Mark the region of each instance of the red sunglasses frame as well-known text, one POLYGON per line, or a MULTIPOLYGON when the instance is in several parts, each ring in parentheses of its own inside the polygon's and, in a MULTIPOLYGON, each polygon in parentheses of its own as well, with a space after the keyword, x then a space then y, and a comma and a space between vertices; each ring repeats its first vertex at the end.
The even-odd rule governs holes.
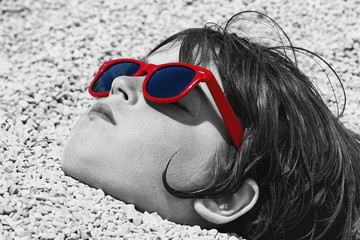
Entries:
POLYGON ((139 70, 131 76, 142 76, 146 74, 142 88, 144 96, 150 101, 160 103, 172 103, 178 101, 184 97, 201 82, 205 82, 206 83, 215 102, 218 108, 234 144, 238 148, 240 148, 242 139, 244 132, 236 116, 218 83, 213 74, 210 70, 194 65, 186 63, 168 63, 159 65, 147 64, 135 59, 118 59, 105 62, 99 69, 90 86, 89 91, 90 94, 95 97, 107 97, 110 91, 99 93, 92 91, 93 86, 99 78, 107 69, 116 64, 123 62, 132 62, 140 65, 139 70), (173 66, 181 66, 189 68, 195 71, 195 76, 191 82, 179 95, 168 98, 159 98, 153 97, 147 93, 146 88, 148 82, 153 74, 160 69, 173 66))

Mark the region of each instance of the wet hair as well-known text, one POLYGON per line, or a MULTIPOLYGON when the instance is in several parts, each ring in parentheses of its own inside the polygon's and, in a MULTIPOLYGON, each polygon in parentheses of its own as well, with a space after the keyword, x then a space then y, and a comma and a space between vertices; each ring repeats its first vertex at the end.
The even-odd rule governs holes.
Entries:
MULTIPOLYGON (((244 134, 241 148, 237 149, 230 143, 225 143, 219 147, 214 155, 208 174, 211 181, 209 185, 192 191, 184 191, 172 188, 166 180, 166 168, 163 175, 163 182, 168 191, 175 196, 182 198, 206 198, 230 195, 240 188, 246 179, 251 177, 258 183, 260 191, 258 202, 250 212, 223 227, 223 230, 235 232, 249 239, 347 239, 355 238, 355 225, 359 225, 360 185, 360 152, 359 135, 345 128, 339 120, 340 116, 335 116, 326 105, 310 78, 301 71, 297 59, 298 54, 313 56, 321 60, 332 70, 330 66, 319 56, 305 49, 293 46, 284 31, 269 17, 261 13, 253 12, 269 22, 282 32, 288 42, 287 46, 281 39, 276 47, 254 41, 245 35, 243 29, 234 26, 245 19, 243 15, 249 12, 241 12, 232 17, 223 27, 214 23, 208 23, 202 28, 187 29, 171 36, 154 48, 149 55, 174 44, 181 44, 179 57, 179 61, 208 67, 210 62, 214 62, 220 75, 225 94, 244 130, 244 134)), ((335 79, 340 80, 335 72, 335 79)))

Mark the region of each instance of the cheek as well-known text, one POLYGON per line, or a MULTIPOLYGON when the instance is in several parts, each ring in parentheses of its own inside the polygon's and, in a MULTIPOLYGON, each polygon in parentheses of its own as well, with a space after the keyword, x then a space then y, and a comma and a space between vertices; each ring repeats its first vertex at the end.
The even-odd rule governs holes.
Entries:
POLYGON ((112 151, 113 155, 107 154, 110 159, 117 159, 113 161, 108 160, 111 165, 110 169, 118 169, 113 173, 120 185, 131 184, 140 185, 144 189, 136 188, 129 189, 132 191, 143 191, 145 192, 152 189, 158 189, 164 191, 162 181, 162 174, 169 160, 175 154, 170 166, 168 174, 170 183, 175 183, 174 187, 191 187, 203 184, 203 173, 206 166, 206 161, 214 146, 219 138, 216 130, 211 124, 207 122, 194 126, 185 125, 171 119, 167 118, 162 115, 158 117, 155 114, 150 120, 145 123, 142 121, 137 122, 135 118, 119 129, 115 136, 117 144, 111 145, 115 150, 112 151))
POLYGON ((186 141, 184 137, 183 146, 179 152, 172 159, 168 169, 167 178, 169 185, 178 190, 192 190, 206 186, 211 179, 208 178, 208 172, 212 162, 213 156, 217 148, 224 140, 218 131, 209 122, 205 122, 191 129, 186 141))
POLYGON ((139 204, 143 203, 144 208, 151 203, 155 206, 158 204, 152 200, 162 198, 158 202, 164 203, 166 192, 162 183, 162 174, 170 158, 177 152, 169 168, 167 176, 170 185, 176 189, 187 190, 204 186, 204 172, 206 172, 206 161, 220 137, 213 125, 208 122, 193 126, 185 125, 159 114, 150 115, 145 113, 129 116, 112 130, 109 126, 96 123, 90 123, 81 118, 73 130, 64 151, 62 166, 65 172, 71 176, 94 187, 100 188, 117 198, 129 203, 139 204))
POLYGON ((133 201, 134 195, 162 188, 161 176, 167 162, 176 151, 184 147, 185 143, 189 142, 191 131, 186 126, 170 120, 162 115, 159 116, 155 115, 150 116, 145 112, 140 116, 130 115, 113 129, 104 123, 97 121, 89 122, 85 115, 74 127, 65 147, 62 160, 62 166, 64 171, 69 175, 91 186, 101 188, 105 191, 119 198, 129 202, 133 201), (148 116, 146 121, 143 116, 148 116), (152 122, 147 120, 152 118, 152 122))

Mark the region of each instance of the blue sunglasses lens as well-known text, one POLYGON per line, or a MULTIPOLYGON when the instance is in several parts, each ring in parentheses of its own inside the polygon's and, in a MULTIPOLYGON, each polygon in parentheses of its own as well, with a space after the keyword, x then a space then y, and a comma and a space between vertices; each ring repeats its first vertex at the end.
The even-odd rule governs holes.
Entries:
POLYGON ((154 73, 152 75, 148 81, 146 88, 147 93, 152 97, 161 98, 169 98, 174 97, 178 95, 186 89, 192 81, 195 76, 196 72, 189 68, 181 66, 170 66, 161 68, 154 73))
POLYGON ((139 70, 141 66, 139 64, 132 62, 122 62, 113 65, 104 71, 103 73, 94 84, 92 88, 93 93, 94 92, 99 93, 110 91, 112 83, 117 77, 122 76, 132 76, 139 70))

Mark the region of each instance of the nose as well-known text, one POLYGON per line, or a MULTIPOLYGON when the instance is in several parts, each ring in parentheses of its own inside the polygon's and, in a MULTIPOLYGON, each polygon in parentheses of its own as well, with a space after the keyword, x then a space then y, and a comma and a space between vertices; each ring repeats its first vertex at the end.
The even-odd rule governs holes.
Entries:
POLYGON ((130 104, 134 104, 138 101, 141 96, 142 98, 142 85, 144 80, 143 76, 138 77, 120 76, 115 79, 112 83, 111 89, 109 95, 121 95, 122 100, 123 99, 124 103, 130 104))

